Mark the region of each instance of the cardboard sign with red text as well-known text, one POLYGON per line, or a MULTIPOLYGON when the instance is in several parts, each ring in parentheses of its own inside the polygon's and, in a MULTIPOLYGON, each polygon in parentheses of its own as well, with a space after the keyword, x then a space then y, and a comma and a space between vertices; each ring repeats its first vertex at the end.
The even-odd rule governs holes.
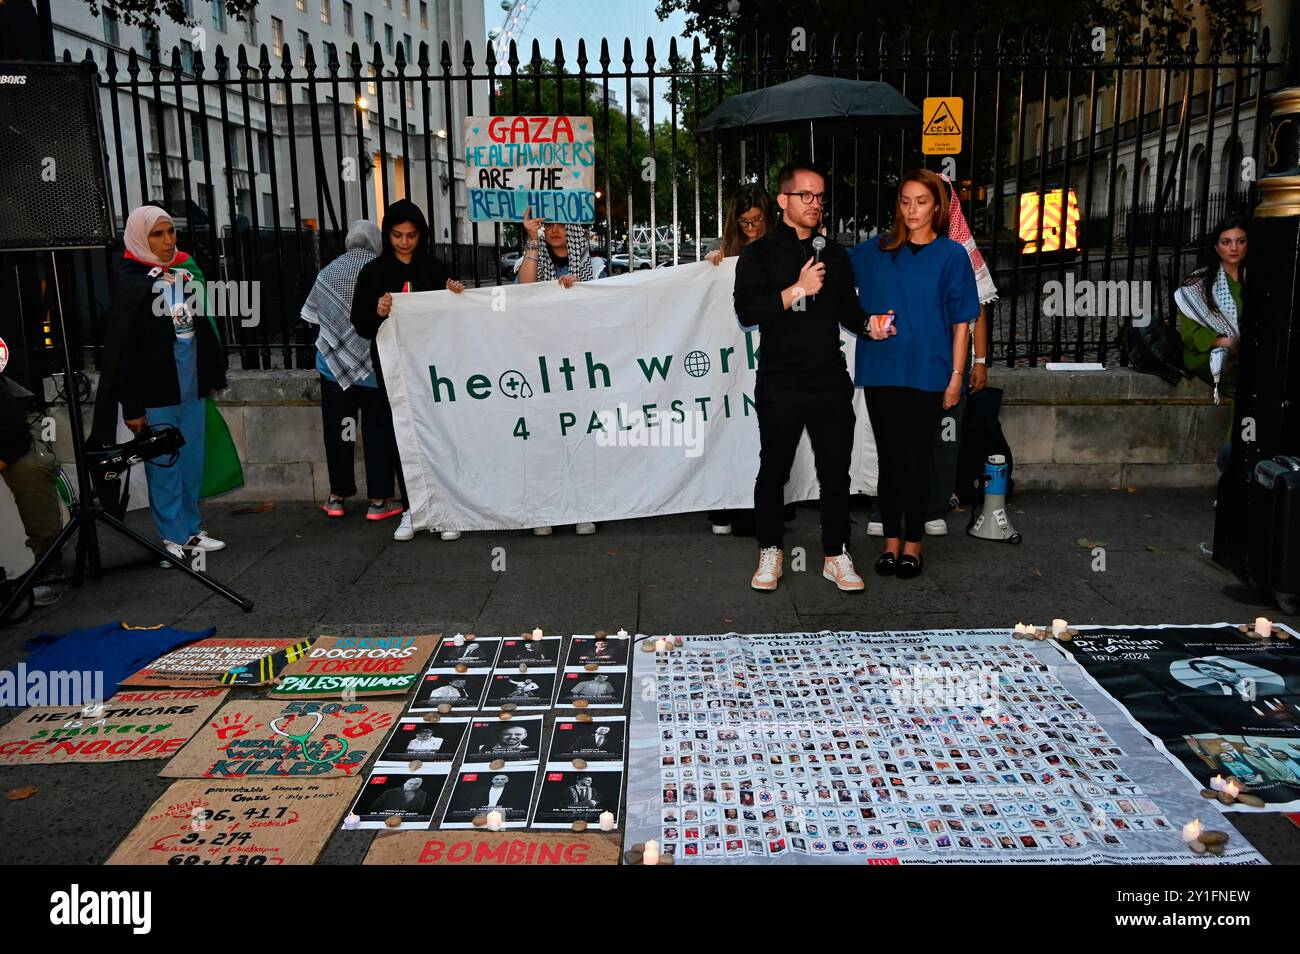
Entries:
POLYGON ((477 831, 448 832, 421 831, 381 834, 374 840, 364 861, 365 865, 406 864, 464 866, 543 867, 585 865, 617 865, 620 860, 620 836, 597 831, 578 833, 494 832, 477 831))
POLYGON ((67 762, 106 762, 173 757, 212 714, 228 693, 223 689, 148 689, 120 691, 103 704, 102 709, 53 707, 33 707, 24 710, 0 729, 0 764, 53 764, 67 762))
POLYGON ((281 672, 281 681, 272 691, 271 696, 301 698, 338 698, 404 694, 415 685, 439 641, 436 635, 426 636, 320 637, 301 658, 281 672))

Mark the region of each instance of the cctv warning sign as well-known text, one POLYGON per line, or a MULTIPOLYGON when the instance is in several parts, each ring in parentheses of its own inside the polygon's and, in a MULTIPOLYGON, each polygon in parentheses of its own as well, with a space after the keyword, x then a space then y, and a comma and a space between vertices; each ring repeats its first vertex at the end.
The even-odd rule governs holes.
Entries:
POLYGON ((926 155, 950 155, 960 153, 961 149, 963 110, 963 102, 961 97, 926 97, 923 103, 922 118, 922 153, 926 155))

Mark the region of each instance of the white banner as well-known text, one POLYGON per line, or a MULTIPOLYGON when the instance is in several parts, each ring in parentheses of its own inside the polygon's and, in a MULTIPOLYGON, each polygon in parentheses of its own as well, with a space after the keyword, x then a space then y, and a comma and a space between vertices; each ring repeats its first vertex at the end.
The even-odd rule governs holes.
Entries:
MULTIPOLYGON (((393 295, 392 315, 379 331, 378 342, 415 527, 444 530, 514 529, 751 506, 759 459, 759 435, 753 397, 759 335, 739 328, 732 304, 735 258, 716 266, 704 262, 645 271, 564 288, 555 283, 393 295)), ((858 424, 853 452, 852 491, 875 494, 875 451, 860 390, 854 396, 858 424)), ((785 493, 788 501, 814 499, 819 493, 806 433, 785 493)), ((849 368, 853 362, 853 341, 843 334, 849 368)))

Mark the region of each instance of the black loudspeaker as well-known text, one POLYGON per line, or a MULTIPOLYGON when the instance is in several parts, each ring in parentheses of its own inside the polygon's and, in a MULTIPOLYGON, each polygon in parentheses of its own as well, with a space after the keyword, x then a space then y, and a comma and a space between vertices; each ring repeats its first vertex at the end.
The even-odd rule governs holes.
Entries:
POLYGON ((106 158, 98 98, 98 73, 92 63, 47 63, 0 61, 0 249, 54 249, 104 247, 112 242, 115 234, 110 204, 106 158))

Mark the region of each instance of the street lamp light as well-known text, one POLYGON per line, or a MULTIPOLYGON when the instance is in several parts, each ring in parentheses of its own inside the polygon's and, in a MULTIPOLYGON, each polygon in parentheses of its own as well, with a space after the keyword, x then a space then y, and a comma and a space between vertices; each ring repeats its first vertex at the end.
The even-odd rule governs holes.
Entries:
POLYGON ((356 108, 361 111, 367 111, 369 106, 367 98, 362 95, 357 95, 355 102, 356 108))

